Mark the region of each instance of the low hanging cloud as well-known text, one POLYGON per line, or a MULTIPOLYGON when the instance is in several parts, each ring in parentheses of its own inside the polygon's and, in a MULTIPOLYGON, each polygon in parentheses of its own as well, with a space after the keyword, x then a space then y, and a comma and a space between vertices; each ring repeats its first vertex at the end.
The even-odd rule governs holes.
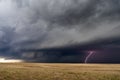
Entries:
POLYGON ((6 53, 6 54, 11 52, 12 54, 12 51, 18 51, 22 49, 37 49, 46 48, 57 47, 73 45, 80 44, 88 43, 95 40, 105 39, 110 38, 119 37, 120 31, 119 33, 120 27, 120 1, 118 0, 0 0, 0 48, 1 50, 6 49, 9 51, 4 53, 6 53))

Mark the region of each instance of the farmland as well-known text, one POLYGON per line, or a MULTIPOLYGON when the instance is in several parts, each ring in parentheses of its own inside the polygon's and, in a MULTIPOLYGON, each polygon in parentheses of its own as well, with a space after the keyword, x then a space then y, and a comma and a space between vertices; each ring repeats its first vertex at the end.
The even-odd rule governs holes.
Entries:
POLYGON ((120 80, 120 64, 76 64, 60 63, 61 64, 55 63, 0 63, 0 80, 120 80))

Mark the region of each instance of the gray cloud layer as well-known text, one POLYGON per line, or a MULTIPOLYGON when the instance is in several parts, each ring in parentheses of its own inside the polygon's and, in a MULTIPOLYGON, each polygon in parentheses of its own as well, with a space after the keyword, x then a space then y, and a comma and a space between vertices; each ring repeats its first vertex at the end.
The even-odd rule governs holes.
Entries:
POLYGON ((86 42, 90 42, 94 40, 104 39, 112 37, 119 37, 120 31, 119 33, 120 27, 120 1, 118 0, 0 0, 0 49, 4 48, 9 47, 13 50, 18 50, 22 48, 43 48, 56 47, 69 45, 78 44, 82 44, 86 42))

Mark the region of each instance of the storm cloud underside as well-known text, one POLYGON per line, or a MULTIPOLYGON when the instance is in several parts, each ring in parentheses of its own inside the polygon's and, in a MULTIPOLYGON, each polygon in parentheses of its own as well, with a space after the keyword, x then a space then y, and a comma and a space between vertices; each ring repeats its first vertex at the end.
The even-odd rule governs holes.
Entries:
MULTIPOLYGON (((22 49, 42 49, 60 47, 68 46, 81 45, 92 43, 95 41, 97 42, 104 41, 102 42, 107 41, 104 43, 95 43, 97 46, 108 47, 108 48, 119 47, 119 43, 118 45, 120 35, 120 1, 118 0, 0 0, 0 52, 1 56, 11 56, 17 58, 18 56, 25 57, 31 57, 35 56, 31 53, 24 54, 20 53, 22 49), (114 37, 118 42, 114 43, 114 37)), ((56 57, 62 56, 60 60, 63 61, 66 59, 73 59, 75 55, 76 56, 80 55, 79 58, 84 54, 78 54, 78 52, 70 52, 69 56, 64 56, 65 54, 68 55, 69 51, 68 52, 56 53, 51 57, 48 56, 51 54, 40 53, 40 58, 43 58, 47 56, 48 59, 53 59, 53 61, 56 60, 56 57), (76 55, 73 54, 75 53, 76 55)))

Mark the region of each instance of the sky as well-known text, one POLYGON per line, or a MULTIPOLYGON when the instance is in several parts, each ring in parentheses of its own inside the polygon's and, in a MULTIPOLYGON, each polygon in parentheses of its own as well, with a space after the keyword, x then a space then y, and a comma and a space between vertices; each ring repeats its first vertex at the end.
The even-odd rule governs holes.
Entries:
POLYGON ((85 59, 88 58, 87 62, 112 63, 119 63, 120 61, 120 1, 118 0, 0 0, 0 56, 2 57, 14 59, 21 59, 27 61, 48 62, 85 62, 85 59), (92 55, 89 54, 92 53, 92 55))

